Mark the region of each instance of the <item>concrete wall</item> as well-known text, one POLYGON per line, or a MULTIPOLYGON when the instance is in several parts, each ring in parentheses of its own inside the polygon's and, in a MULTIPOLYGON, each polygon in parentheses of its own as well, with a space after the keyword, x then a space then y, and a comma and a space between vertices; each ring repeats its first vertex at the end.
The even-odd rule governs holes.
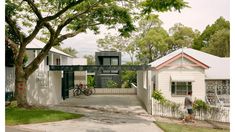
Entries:
POLYGON ((27 99, 30 104, 51 105, 58 104, 61 100, 62 102, 61 91, 61 72, 51 72, 47 71, 43 72, 41 71, 37 71, 30 76, 27 84, 28 88, 27 95, 27 99))
MULTIPOLYGON (((56 63, 56 59, 60 59, 61 64, 63 64, 67 63, 68 59, 67 57, 59 55, 60 54, 49 52, 48 58, 49 57, 48 63, 49 61, 49 65, 47 63, 47 58, 46 58, 40 63, 39 67, 29 78, 27 84, 28 89, 27 94, 27 99, 30 105, 31 104, 48 105, 52 105, 57 104, 62 101, 62 97, 61 90, 62 86, 60 85, 62 84, 61 79, 62 74, 61 72, 49 71, 49 66, 50 64, 55 65, 56 63)), ((27 52, 29 59, 26 65, 30 63, 40 51, 41 50, 27 50, 27 52)))
POLYGON ((151 71, 137 71, 137 95, 138 99, 142 102, 143 105, 146 109, 149 114, 153 113, 152 112, 152 96, 151 98, 152 93, 151 84, 149 80, 151 80, 151 71))

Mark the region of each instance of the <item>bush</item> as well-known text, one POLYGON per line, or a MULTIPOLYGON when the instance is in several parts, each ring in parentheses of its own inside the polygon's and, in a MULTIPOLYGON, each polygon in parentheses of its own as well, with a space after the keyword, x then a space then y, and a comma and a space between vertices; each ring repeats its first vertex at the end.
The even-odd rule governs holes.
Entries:
POLYGON ((87 86, 90 87, 94 87, 95 85, 95 81, 93 76, 88 76, 87 79, 87 86))
POLYGON ((109 88, 117 88, 118 86, 118 85, 115 81, 111 80, 109 80, 108 82, 107 80, 106 86, 109 88))
POLYGON ((198 99, 194 101, 193 108, 195 110, 204 110, 205 111, 209 109, 209 105, 205 104, 207 103, 199 99, 198 99))
POLYGON ((160 90, 155 90, 153 93, 152 97, 157 100, 161 103, 161 102, 165 102, 165 99, 162 94, 160 90))
POLYGON ((178 104, 169 100, 165 99, 165 98, 162 94, 160 90, 155 90, 153 93, 152 97, 160 102, 160 104, 167 106, 170 106, 174 112, 175 111, 178 110, 180 106, 180 104, 178 104))

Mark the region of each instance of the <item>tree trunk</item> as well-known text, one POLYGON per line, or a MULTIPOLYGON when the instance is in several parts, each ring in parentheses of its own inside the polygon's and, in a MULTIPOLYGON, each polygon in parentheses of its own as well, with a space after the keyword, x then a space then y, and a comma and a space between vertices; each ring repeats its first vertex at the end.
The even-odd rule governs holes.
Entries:
POLYGON ((27 99, 27 78, 25 76, 25 72, 24 72, 22 67, 21 66, 17 66, 16 64, 16 70, 15 75, 16 73, 15 88, 15 96, 17 101, 17 105, 20 107, 26 107, 28 106, 27 99))

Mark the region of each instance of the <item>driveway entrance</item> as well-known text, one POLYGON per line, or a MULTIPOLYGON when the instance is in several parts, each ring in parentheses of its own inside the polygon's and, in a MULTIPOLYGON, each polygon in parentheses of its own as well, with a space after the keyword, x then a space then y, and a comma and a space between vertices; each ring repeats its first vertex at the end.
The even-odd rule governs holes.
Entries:
POLYGON ((44 123, 25 125, 21 125, 17 127, 24 128, 41 131, 52 132, 66 132, 64 131, 73 132, 163 132, 157 125, 153 123, 154 119, 151 115, 148 115, 146 111, 142 107, 136 96, 137 95, 92 95, 90 96, 83 96, 75 97, 64 100, 64 102, 56 106, 51 107, 51 109, 69 112, 76 113, 85 115, 83 118, 64 121, 44 123))
POLYGON ((84 108, 98 110, 110 112, 123 113, 130 113, 142 115, 142 114, 147 115, 148 115, 146 111, 142 106, 136 95, 93 95, 89 96, 79 96, 70 98, 63 101, 60 105, 61 106, 67 106, 71 107, 84 108))

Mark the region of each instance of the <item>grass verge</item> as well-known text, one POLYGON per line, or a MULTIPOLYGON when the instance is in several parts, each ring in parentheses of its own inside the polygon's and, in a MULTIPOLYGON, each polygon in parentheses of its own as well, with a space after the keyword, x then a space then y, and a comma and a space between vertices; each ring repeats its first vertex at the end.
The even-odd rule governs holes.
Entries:
POLYGON ((229 132, 229 130, 214 129, 212 128, 206 128, 195 126, 184 125, 178 124, 168 123, 156 121, 155 123, 165 132, 229 132))
POLYGON ((32 108, 28 109, 15 107, 7 107, 5 112, 6 116, 6 125, 12 125, 27 124, 36 123, 49 122, 65 120, 79 118, 83 116, 79 114, 67 113, 59 111, 51 110, 44 108, 32 108))

